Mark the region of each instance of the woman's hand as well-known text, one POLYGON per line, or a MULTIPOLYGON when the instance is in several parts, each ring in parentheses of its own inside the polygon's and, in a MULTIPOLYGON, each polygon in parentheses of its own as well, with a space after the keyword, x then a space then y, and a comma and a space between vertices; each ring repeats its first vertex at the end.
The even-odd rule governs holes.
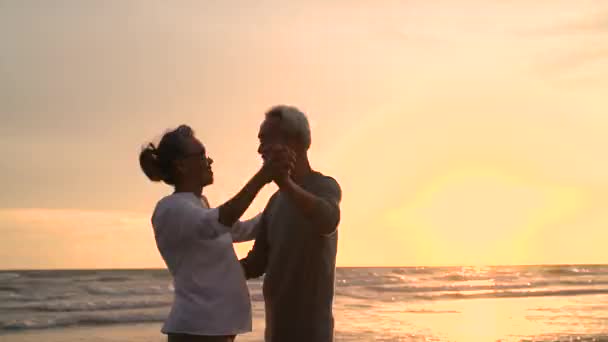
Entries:
POLYGON ((262 152, 264 163, 258 173, 266 183, 274 181, 279 184, 287 180, 295 166, 295 153, 285 145, 273 145, 272 146, 265 148, 262 152))

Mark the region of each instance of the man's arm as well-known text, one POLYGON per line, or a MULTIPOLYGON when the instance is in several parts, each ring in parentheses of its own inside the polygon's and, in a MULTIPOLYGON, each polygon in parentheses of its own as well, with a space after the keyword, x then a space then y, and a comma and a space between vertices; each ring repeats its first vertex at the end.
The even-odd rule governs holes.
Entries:
POLYGON ((324 181, 312 192, 303 189, 289 177, 278 184, 282 192, 286 193, 303 215, 315 222, 314 226, 318 229, 318 233, 325 235, 333 233, 337 227, 340 219, 340 214, 339 203, 341 199, 341 190, 337 182, 332 178, 328 177, 324 177, 324 181))
POLYGON ((252 250, 248 253, 246 257, 240 260, 241 265, 245 274, 246 279, 258 278, 265 273, 268 260, 269 247, 264 226, 262 226, 253 246, 252 250))
POLYGON ((270 246, 268 240, 268 220, 267 216, 272 203, 276 195, 273 195, 270 199, 259 220, 255 230, 258 231, 253 247, 246 257, 240 260, 241 265, 245 273, 246 279, 257 278, 261 276, 265 273, 270 251, 270 246))

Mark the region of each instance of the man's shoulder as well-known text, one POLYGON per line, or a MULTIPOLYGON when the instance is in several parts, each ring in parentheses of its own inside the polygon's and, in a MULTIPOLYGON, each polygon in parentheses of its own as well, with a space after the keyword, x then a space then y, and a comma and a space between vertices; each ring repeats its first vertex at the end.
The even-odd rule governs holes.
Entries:
POLYGON ((316 171, 315 171, 312 178, 312 182, 315 187, 329 188, 339 192, 341 192, 341 188, 338 182, 334 177, 326 175, 320 172, 316 171))

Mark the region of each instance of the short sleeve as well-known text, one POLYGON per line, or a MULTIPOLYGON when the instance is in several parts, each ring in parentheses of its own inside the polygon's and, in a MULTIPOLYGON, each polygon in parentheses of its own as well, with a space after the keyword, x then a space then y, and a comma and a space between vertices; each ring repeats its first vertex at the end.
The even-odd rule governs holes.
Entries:
POLYGON ((225 226, 219 222, 219 208, 213 208, 209 209, 189 203, 178 211, 180 216, 175 219, 180 222, 180 232, 181 238, 214 239, 225 233, 229 232, 230 228, 225 226))
POLYGON ((324 235, 332 235, 336 230, 340 220, 340 203, 342 195, 341 189, 337 181, 331 177, 323 176, 312 190, 312 192, 323 200, 316 212, 315 223, 322 225, 326 228, 322 230, 330 233, 324 235))
POLYGON ((241 221, 237 221, 233 226, 230 231, 232 235, 233 242, 244 242, 253 240, 256 238, 261 222, 262 213, 260 213, 252 218, 248 220, 241 221))

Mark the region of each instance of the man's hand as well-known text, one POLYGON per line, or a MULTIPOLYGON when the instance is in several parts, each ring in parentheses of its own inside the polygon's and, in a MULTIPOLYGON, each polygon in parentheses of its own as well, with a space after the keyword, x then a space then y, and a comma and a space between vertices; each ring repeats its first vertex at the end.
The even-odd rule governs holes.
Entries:
POLYGON ((289 179, 289 172, 293 169, 295 159, 293 153, 283 146, 274 146, 263 152, 264 164, 254 176, 237 195, 219 207, 219 216, 218 221, 225 226, 232 227, 251 203, 261 189, 270 182, 277 179, 289 179))
POLYGON ((265 162, 259 172, 267 183, 274 181, 279 186, 288 180, 291 172, 295 166, 295 153, 287 147, 283 145, 273 145, 266 148, 262 151, 262 156, 265 162))

